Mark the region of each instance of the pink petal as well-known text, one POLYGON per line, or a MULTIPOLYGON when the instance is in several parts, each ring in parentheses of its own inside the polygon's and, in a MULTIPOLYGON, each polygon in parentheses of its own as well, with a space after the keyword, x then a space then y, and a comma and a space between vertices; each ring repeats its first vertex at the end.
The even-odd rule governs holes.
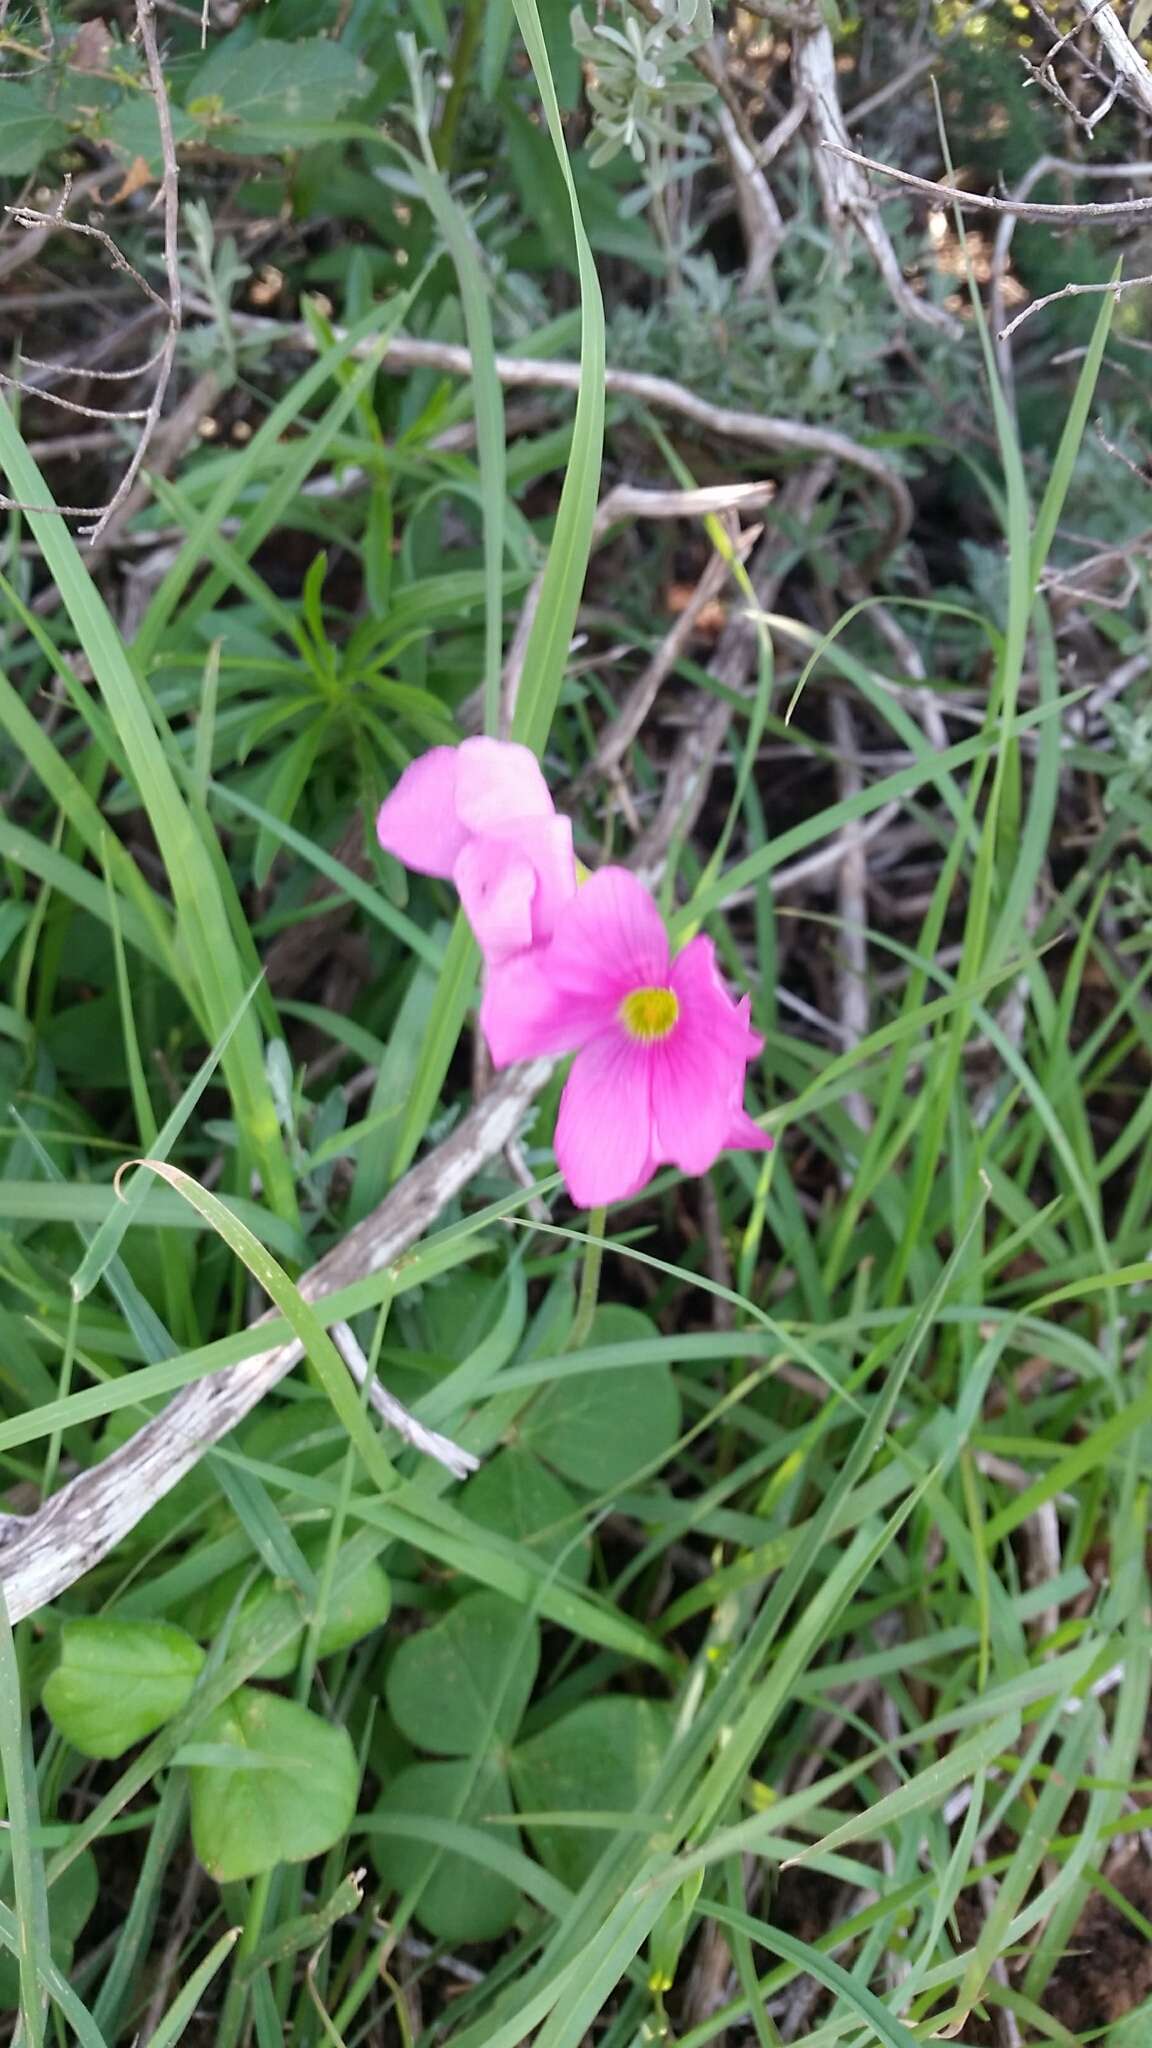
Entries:
POLYGON ((555 808, 536 755, 520 744, 478 737, 464 741, 457 751, 456 809, 460 822, 470 833, 502 832, 510 819, 551 817, 555 808))
POLYGON ((621 998, 634 988, 666 985, 669 977, 669 945, 663 921, 651 895, 629 871, 611 865, 596 872, 576 893, 560 915, 548 954, 548 971, 559 988, 597 999, 602 1006, 605 1026, 614 1020, 621 998))
POLYGON ((751 1028, 750 1020, 751 1010, 751 998, 746 993, 737 1004, 738 1015, 747 1033, 748 1051, 747 1057, 750 1059, 759 1057, 764 1048, 764 1038, 751 1028))
POLYGON ((495 1065, 500 1068, 522 1060, 571 1052, 604 1029, 601 1006, 582 1002, 557 989, 547 970, 547 949, 533 948, 490 966, 480 1008, 480 1024, 495 1065))
POLYGON ((691 941, 676 957, 672 964, 670 982, 679 999, 681 1016, 685 1026, 705 1035, 714 1047, 726 1055, 748 1061, 762 1049, 762 1041, 749 1026, 750 999, 746 996, 738 1003, 733 1000, 720 975, 712 940, 704 934, 691 941))
POLYGON ((640 1189, 652 1171, 653 1155, 650 1105, 650 1050, 615 1029, 596 1038, 577 1055, 562 1096, 554 1140, 555 1154, 573 1201, 579 1207, 592 1208, 625 1198, 640 1189))
POLYGON ((377 833, 381 846, 413 870, 447 879, 468 835, 455 813, 458 749, 444 746, 432 749, 409 764, 378 812, 377 833))
POLYGON ((533 866, 516 841, 476 837, 467 842, 454 864, 453 875, 464 910, 485 959, 491 964, 530 947, 533 935, 533 902, 537 889, 537 876, 533 866))
POLYGON ((565 907, 576 895, 577 885, 571 821, 567 817, 553 816, 546 819, 516 820, 516 841, 535 869, 536 889, 532 907, 532 943, 538 944, 551 939, 557 921, 565 907))
POLYGON ((710 1042, 706 1032, 693 1028, 682 1011, 680 1021, 667 1040, 653 1050, 652 1109, 656 1132, 656 1157, 671 1161, 687 1174, 701 1174, 712 1165, 724 1146, 732 1119, 733 1071, 731 1056, 710 1042))
POLYGON ((758 1151, 774 1149, 774 1138, 757 1124, 741 1106, 735 1112, 722 1149, 726 1150, 735 1149, 758 1151))
POLYGON ((658 1156, 670 1160, 686 1173, 704 1172, 733 1140, 732 1131, 740 1134, 735 1143, 761 1145, 763 1140, 752 1123, 741 1108, 747 1062, 759 1051, 762 1042, 749 1026, 749 999, 734 1002, 720 977, 712 941, 702 934, 685 947, 672 964, 671 982, 681 1006, 677 1024, 669 1038, 656 1049, 653 1072, 653 1112, 658 1134, 658 1156))
POLYGON ((467 914, 486 958, 491 961, 532 944, 539 945, 551 938, 556 920, 577 889, 571 822, 565 817, 507 819, 498 832, 472 838, 453 871, 467 914), (495 925, 490 941, 479 920, 485 917, 484 897, 516 863, 519 874, 528 878, 526 919, 509 926, 506 939, 495 925))

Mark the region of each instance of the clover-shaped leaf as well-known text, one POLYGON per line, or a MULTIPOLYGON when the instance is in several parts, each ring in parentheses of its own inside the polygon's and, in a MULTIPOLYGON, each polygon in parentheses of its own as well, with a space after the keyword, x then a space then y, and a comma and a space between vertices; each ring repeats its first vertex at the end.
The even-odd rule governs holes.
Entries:
MULTIPOLYGON (((448 1943, 496 1939, 512 1925, 520 1904, 520 1894, 513 1882, 474 1859, 431 1839, 420 1839, 424 1822, 441 1823, 483 1828, 486 1816, 511 1814, 512 1806, 506 1773, 491 1757, 477 1767, 465 1759, 413 1765, 399 1774, 388 1788, 378 1808, 371 1856, 382 1882, 403 1896, 417 1889, 416 1914, 430 1936, 448 1943), (389 1827, 389 1815, 403 1815, 412 1832, 395 1833, 389 1827)), ((520 1848, 517 1829, 503 1824, 490 1830, 502 1846, 520 1848)))
MULTIPOLYGON (((519 1439, 565 1477, 600 1493, 610 1491, 659 1461, 675 1442, 680 1430, 680 1399, 669 1367, 658 1361, 649 1364, 561 1376, 543 1389, 523 1417, 519 1439)), ((600 1348, 660 1337, 649 1317, 624 1305, 605 1305, 596 1311, 587 1348, 600 1348)))
POLYGON ((590 1560, 587 1534, 577 1536, 581 1517, 574 1495, 529 1449, 511 1445, 486 1462, 469 1482, 466 1499, 468 1516, 475 1524, 523 1545, 547 1565, 561 1563, 565 1577, 582 1582, 587 1578, 590 1560))
POLYGON ((469 1756, 482 1748, 507 1743, 513 1739, 534 1682, 539 1660, 539 1637, 535 1622, 526 1622, 519 1606, 497 1594, 481 1592, 459 1601, 441 1620, 399 1645, 386 1678, 386 1700, 396 1725, 416 1746, 440 1755, 469 1756))
POLYGON ((205 1657, 202 1649, 184 1630, 163 1622, 123 1621, 98 1616, 67 1620, 61 1628, 59 1661, 45 1682, 41 1701, 58 1731, 84 1756, 113 1759, 172 1719, 187 1702, 205 1657))
POLYGON ((516 1748, 509 1761, 517 1807, 528 1817, 523 1824, 543 1865, 574 1890, 580 1888, 595 1867, 611 1838, 611 1831, 550 1823, 548 1813, 567 1816, 580 1813, 631 1814, 655 1777, 670 1742, 673 1726, 672 1710, 661 1702, 612 1694, 581 1705, 516 1748))
MULTIPOLYGON (((377 1561, 369 1559, 349 1574, 338 1557, 317 1647, 319 1657, 328 1657, 362 1639, 383 1623, 391 1610, 390 1579, 377 1561)), ((233 1640, 242 1641, 255 1627, 269 1625, 272 1616, 282 1617, 286 1625, 296 1617, 299 1625, 296 1635, 268 1657, 256 1675, 268 1679, 286 1678, 298 1667, 303 1641, 305 1618, 297 1594, 283 1583, 261 1574, 242 1597, 233 1640)), ((204 1640, 215 1638, 251 1569, 244 1564, 220 1575, 190 1607, 187 1618, 193 1631, 204 1640)), ((324 1540, 310 1539, 300 1545, 308 1562, 319 1573, 323 1562, 324 1540)))
POLYGON ((297 1703, 268 1692, 244 1687, 203 1724, 196 1741, 179 1754, 189 1765, 192 1834, 196 1852, 209 1874, 221 1883, 258 1875, 280 1862, 300 1862, 325 1852, 346 1833, 354 1820, 359 1778, 356 1756, 348 1734, 297 1703))

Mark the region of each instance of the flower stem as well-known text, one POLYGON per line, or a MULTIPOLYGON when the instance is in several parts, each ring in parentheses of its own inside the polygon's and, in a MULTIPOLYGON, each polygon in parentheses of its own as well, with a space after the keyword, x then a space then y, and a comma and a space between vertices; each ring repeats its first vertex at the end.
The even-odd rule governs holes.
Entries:
POLYGON ((588 1236, 585 1246, 579 1293, 575 1316, 566 1349, 570 1351, 579 1350, 587 1339, 597 1306, 606 1220, 606 1208, 602 1206, 589 1211, 588 1236))

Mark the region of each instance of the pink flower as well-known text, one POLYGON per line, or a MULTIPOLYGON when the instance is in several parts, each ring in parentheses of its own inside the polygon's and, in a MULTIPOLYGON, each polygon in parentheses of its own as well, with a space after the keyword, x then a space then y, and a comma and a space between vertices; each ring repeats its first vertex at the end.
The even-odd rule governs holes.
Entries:
POLYGON ((536 756, 525 746, 478 737, 453 747, 436 747, 411 763, 379 810, 376 829, 381 846, 415 871, 453 880, 487 963, 494 966, 550 938, 560 909, 575 894, 576 878, 570 821, 557 815, 536 756))
POLYGON ((641 883, 625 869, 608 867, 593 875, 558 912, 551 941, 491 967, 481 1007, 481 1023, 497 1067, 539 1055, 578 1053, 562 1096, 555 1137, 556 1156, 574 1203, 593 1208, 636 1193, 662 1163, 671 1162, 687 1174, 702 1174, 725 1148, 769 1149, 772 1142, 742 1108, 746 1068, 763 1043, 749 1027, 749 999, 734 1003, 720 978, 711 939, 697 936, 673 959, 659 910, 641 883))

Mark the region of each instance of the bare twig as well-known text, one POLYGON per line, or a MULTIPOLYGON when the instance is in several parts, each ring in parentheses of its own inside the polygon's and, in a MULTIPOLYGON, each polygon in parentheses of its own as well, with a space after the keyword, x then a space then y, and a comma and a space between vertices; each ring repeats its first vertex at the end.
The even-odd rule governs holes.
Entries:
POLYGON ((330 1334, 336 1348, 357 1385, 368 1388, 368 1398, 376 1413, 408 1444, 442 1465, 458 1479, 465 1478, 480 1465, 478 1458, 439 1433, 426 1427, 401 1404, 376 1377, 353 1331, 345 1321, 330 1325, 330 1334))
POLYGON ((806 97, 814 147, 814 167, 825 213, 835 234, 841 235, 845 226, 854 226, 866 244, 896 306, 906 317, 956 339, 963 330, 955 317, 918 295, 905 277, 881 216, 879 206, 847 145, 847 131, 839 99, 836 52, 832 32, 823 17, 816 26, 793 35, 792 72, 795 89, 806 97))
MULTIPOLYGON (((688 729, 666 771, 660 805, 654 820, 635 847, 633 858, 637 870, 645 880, 656 874, 672 841, 690 830, 704 801, 716 758, 723 747, 732 717, 732 705, 721 696, 688 729)), ((758 646, 753 620, 743 611, 728 622, 711 665, 711 673, 730 690, 742 686, 750 675, 758 646)), ((834 472, 834 463, 818 463, 801 477, 791 479, 781 495, 781 514, 791 514, 802 524, 810 514, 834 472)), ((749 575, 761 611, 769 610, 785 574, 774 534, 761 541, 749 575)))
MULTIPOLYGON (((826 458, 864 473, 880 486, 888 499, 889 523, 877 542, 873 563, 884 558, 904 537, 913 521, 913 501, 904 481, 877 452, 832 429, 734 408, 717 406, 669 377, 608 367, 605 376, 605 392, 678 415, 708 434, 783 457, 826 458)), ((467 378, 472 373, 471 353, 464 346, 397 334, 380 352, 385 368, 431 368, 467 378)), ((509 387, 534 386, 575 392, 579 386, 580 364, 571 360, 497 356, 494 367, 501 383, 509 387)), ((306 325, 288 327, 249 316, 237 316, 236 325, 246 333, 265 332, 270 342, 315 352, 316 339, 306 325)), ((360 356, 378 348, 380 343, 364 342, 354 352, 360 356)))
POLYGON ((1110 58, 1116 74, 1127 95, 1147 113, 1152 113, 1152 74, 1140 53, 1134 46, 1111 5, 1100 4, 1100 0, 1075 0, 1081 17, 1092 24, 1110 58))
MULTIPOLYGON (((83 365, 48 364, 32 358, 33 367, 40 372, 36 392, 41 400, 81 416, 107 422, 141 421, 141 432, 126 469, 110 500, 99 506, 28 505, 0 496, 2 508, 34 512, 56 512, 93 521, 81 536, 95 545, 131 492, 160 419, 174 365, 182 313, 178 242, 179 201, 177 160, 167 89, 155 34, 154 0, 136 0, 136 20, 157 112, 163 167, 158 195, 164 206, 164 259, 168 296, 164 299, 127 258, 104 228, 68 220, 66 211, 72 192, 70 179, 56 208, 49 214, 25 207, 7 208, 16 225, 46 237, 60 229, 97 241, 105 250, 116 269, 129 275, 167 322, 163 343, 145 363, 130 371, 85 370, 83 365), (121 382, 156 368, 152 397, 144 409, 116 413, 79 404, 42 388, 46 376, 81 374, 121 382)), ((4 376, 3 383, 19 382, 4 376)))
MULTIPOLYGON (((1085 202, 1080 204, 1032 203, 1018 198, 976 193, 900 170, 851 149, 838 141, 826 140, 823 148, 873 173, 925 194, 936 202, 1001 214, 1012 214, 1022 220, 1051 225, 1081 225, 1113 220, 1139 219, 1152 213, 1152 197, 1115 202, 1085 202)), ((1122 175, 1152 177, 1152 163, 1096 167, 1099 174, 1114 178, 1122 175)), ((1068 166, 1083 175, 1085 166, 1068 166)))
POLYGON ((179 207, 178 168, 167 88, 157 46, 153 0, 136 0, 136 18, 158 117, 163 169, 160 191, 164 212, 164 260, 168 294, 168 324, 148 413, 136 449, 108 505, 85 537, 95 545, 128 495, 145 458, 151 438, 160 418, 173 368, 182 315, 181 284, 178 241, 179 207))
MULTIPOLYGON (((679 490, 652 490, 620 483, 607 492, 597 507, 593 527, 593 544, 600 542, 613 525, 624 519, 651 518, 709 517, 729 510, 758 508, 768 503, 776 491, 774 483, 725 485, 679 490)), ((506 738, 511 731, 531 632, 538 608, 544 573, 541 568, 526 596, 502 672, 500 734, 506 738)), ((480 716, 480 692, 459 709, 463 723, 480 716)))
MULTIPOLYGON (((756 153, 749 146, 729 109, 722 105, 718 110, 717 118, 721 136, 732 170, 733 190, 744 236, 746 257, 740 295, 747 296, 766 289, 775 259, 786 232, 783 215, 756 153)), ((790 132, 802 121, 805 110, 801 102, 791 111, 797 115, 790 132)))
POLYGON ((704 518, 726 513, 760 510, 775 497, 776 485, 769 481, 726 484, 684 489, 655 489, 618 484, 608 491, 598 505, 593 526, 593 537, 597 542, 620 520, 647 518, 657 519, 704 518))
MULTIPOLYGON (((69 1482, 0 1547, 0 1574, 13 1620, 22 1618, 51 1601, 105 1557, 172 1488, 292 1369, 303 1353, 298 1341, 290 1339, 187 1387, 118 1451, 69 1482)), ((481 1166, 501 1152, 551 1070, 551 1062, 537 1061, 510 1071, 441 1144, 415 1166, 377 1208, 297 1283, 305 1299, 318 1304, 332 1292, 398 1261, 481 1166)))
POLYGON ((1095 283, 1070 282, 1057 290, 1033 300, 1005 326, 998 330, 998 341, 1007 342, 1029 318, 1041 310, 1060 300, 1083 295, 1096 295, 1109 292, 1118 297, 1128 290, 1152 286, 1152 275, 1143 275, 1129 278, 1095 283))
MULTIPOLYGON (((1062 35, 1042 0, 1028 0, 1031 10, 1054 39, 1041 63, 1036 67, 1025 56, 1021 59, 1034 79, 1057 103, 1084 132, 1090 134, 1114 103, 1119 91, 1119 82, 1114 76, 1110 83, 1107 72, 1084 52, 1082 45, 1077 46, 1077 68, 1082 74, 1095 78, 1104 89, 1105 99, 1090 115, 1086 115, 1060 82, 1054 61, 1072 41, 1079 37, 1085 24, 1082 19, 1077 21, 1062 35)), ((1106 0, 1094 0, 1097 6, 1106 4, 1106 0)))
POLYGON ((727 580, 730 565, 717 553, 710 560, 684 608, 624 698, 617 713, 601 733, 594 758, 576 780, 577 790, 616 767, 639 733, 665 681, 681 657, 704 607, 716 598, 727 580))
MULTIPOLYGON (((64 221, 69 205, 94 193, 113 175, 119 175, 119 166, 110 164, 80 179, 65 181, 65 189, 56 211, 52 215, 30 216, 36 223, 11 247, 0 255, 0 281, 34 260, 50 238, 64 224, 74 227, 78 224, 64 221)), ((118 258, 117 268, 127 267, 118 258)), ((88 297, 77 292, 76 297, 88 297)))

